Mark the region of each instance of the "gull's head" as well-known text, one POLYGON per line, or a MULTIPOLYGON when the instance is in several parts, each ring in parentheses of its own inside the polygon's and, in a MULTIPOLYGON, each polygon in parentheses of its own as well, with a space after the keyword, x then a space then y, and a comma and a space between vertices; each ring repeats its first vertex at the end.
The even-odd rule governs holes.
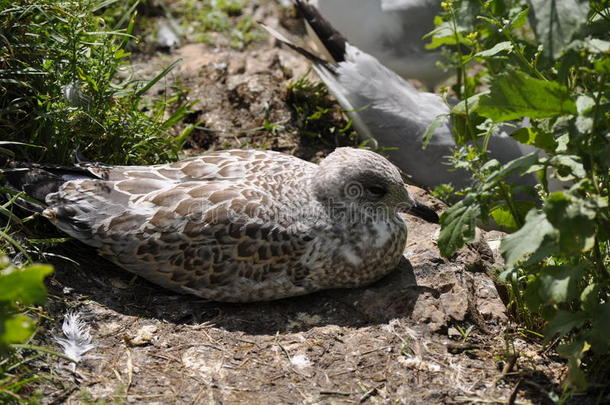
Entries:
POLYGON ((391 212, 407 212, 415 203, 407 191, 401 175, 397 168, 385 158, 378 154, 368 150, 351 148, 338 148, 324 159, 320 164, 315 176, 312 180, 313 189, 316 196, 322 203, 331 204, 334 208, 349 207, 369 208, 376 211, 391 212))

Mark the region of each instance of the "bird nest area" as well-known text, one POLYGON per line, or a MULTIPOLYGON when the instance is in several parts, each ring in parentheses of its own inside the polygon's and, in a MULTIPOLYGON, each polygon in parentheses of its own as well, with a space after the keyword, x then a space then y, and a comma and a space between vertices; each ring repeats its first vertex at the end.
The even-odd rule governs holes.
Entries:
MULTIPOLYGON (((409 238, 402 262, 394 273, 366 288, 333 290, 278 301, 244 304, 227 304, 206 301, 193 296, 177 295, 131 275, 94 256, 94 252, 75 245, 62 248, 81 264, 80 268, 58 265, 49 285, 51 297, 49 311, 57 321, 43 323, 44 328, 59 332, 62 315, 68 311, 79 311, 90 330, 94 347, 72 371, 68 362, 61 360, 52 365, 55 384, 43 386, 46 403, 76 403, 104 401, 147 403, 465 403, 487 402, 544 403, 564 371, 564 366, 512 325, 489 273, 498 259, 483 240, 468 246, 449 259, 441 258, 434 241, 439 226, 408 216, 409 238)), ((412 187, 411 192, 431 204, 422 191, 412 187)), ((48 334, 44 345, 56 345, 48 334)))
MULTIPOLYGON (((53 376, 37 383, 44 403, 262 403, 546 403, 565 373, 565 364, 546 351, 527 332, 514 326, 503 302, 503 290, 494 285, 493 274, 502 259, 486 244, 495 234, 482 232, 479 242, 470 244, 451 258, 442 258, 435 243, 440 226, 405 216, 410 231, 403 261, 394 273, 366 288, 327 291, 278 301, 247 304, 222 304, 173 293, 123 271, 98 257, 93 250, 71 241, 55 249, 81 265, 55 261, 55 273, 49 280, 48 320, 43 320, 35 344, 58 347, 51 335, 59 333, 64 313, 78 310, 89 327, 94 346, 73 369, 68 361, 51 356, 38 363, 40 371, 53 376)), ((189 120, 198 124, 186 142, 186 154, 196 154, 205 150, 238 147, 257 147, 278 150, 316 161, 337 146, 355 144, 341 112, 315 83, 302 79, 309 69, 307 62, 266 37, 237 48, 219 32, 203 43, 185 43, 167 50, 148 49, 133 55, 133 68, 138 74, 151 76, 176 59, 183 60, 174 71, 148 92, 153 97, 165 97, 182 90, 195 104, 189 120), (313 100, 326 103, 320 112, 310 105, 313 100)), ((249 2, 242 11, 273 27, 290 20, 290 13, 274 2, 249 2)), ((426 203, 442 210, 442 205, 414 186, 410 191, 426 203)))

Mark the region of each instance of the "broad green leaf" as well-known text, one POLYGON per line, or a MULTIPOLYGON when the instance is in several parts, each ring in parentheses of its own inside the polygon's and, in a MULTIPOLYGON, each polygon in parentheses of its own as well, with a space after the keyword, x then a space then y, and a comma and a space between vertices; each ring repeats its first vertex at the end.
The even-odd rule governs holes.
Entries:
POLYGON ((580 390, 585 390, 587 386, 586 376, 580 367, 582 358, 584 355, 591 347, 582 336, 569 343, 559 345, 557 349, 558 353, 565 358, 569 359, 568 364, 568 371, 567 382, 574 386, 580 390))
POLYGON ((587 49, 592 53, 598 53, 605 54, 610 53, 610 42, 606 41, 596 38, 586 38, 585 42, 587 49))
POLYGON ((478 108, 480 98, 490 93, 489 91, 485 91, 474 95, 466 99, 461 101, 452 108, 451 113, 458 115, 466 115, 477 110, 478 108))
POLYGON ((30 318, 22 314, 4 319, 0 318, 1 325, 0 326, 0 347, 15 343, 21 343, 25 341, 30 337, 34 330, 34 323, 30 318))
POLYGON ((593 130, 594 122, 594 118, 579 115, 576 119, 575 121, 575 125, 579 133, 584 134, 588 134, 593 130))
POLYGON ((598 303, 599 286, 596 284, 590 284, 584 288, 580 296, 581 305, 583 310, 588 311, 592 311, 598 303))
POLYGON ((550 194, 545 203, 544 210, 547 219, 559 232, 559 245, 563 252, 568 253, 572 253, 585 252, 593 248, 595 241, 596 224, 595 222, 596 212, 594 208, 587 204, 585 200, 573 198, 563 192, 555 192, 550 194))
POLYGON ((492 217, 496 224, 505 229, 510 231, 515 230, 519 227, 518 226, 514 218, 509 209, 504 206, 499 206, 493 208, 490 212, 491 217, 492 217))
POLYGON ((579 95, 576 101, 576 105, 577 111, 579 115, 584 115, 589 113, 595 105, 595 101, 592 97, 585 95, 579 95))
POLYGON ((557 168, 557 173, 560 180, 567 181, 584 178, 587 176, 587 172, 586 172, 579 156, 571 155, 556 155, 549 160, 550 164, 557 168))
POLYGON ((531 304, 533 309, 537 310, 536 306, 541 305, 553 305, 571 301, 579 296, 578 288, 584 274, 584 270, 582 266, 561 265, 563 266, 552 266, 544 267, 535 280, 526 287, 526 294, 528 301, 528 305, 531 304))
POLYGON ((510 136, 514 139, 523 144, 535 146, 544 150, 547 152, 554 152, 557 146, 557 145, 553 137, 552 133, 544 131, 540 131, 534 128, 530 127, 525 127, 517 130, 511 133, 510 136))
MULTIPOLYGON (((519 227, 510 209, 505 205, 500 205, 493 208, 490 212, 490 214, 494 221, 503 228, 510 232, 516 231, 519 227)), ((531 201, 513 201, 513 205, 516 209, 518 213, 522 217, 526 215, 529 210, 535 206, 535 203, 531 201)))
POLYGON ((559 57, 564 50, 578 32, 586 23, 589 10, 589 1, 567 0, 530 0, 532 9, 529 15, 531 23, 539 42, 543 44, 544 48, 544 54, 550 57, 555 58, 559 57))
POLYGON ((491 48, 477 53, 475 56, 485 58, 494 56, 499 53, 503 51, 512 51, 513 47, 512 43, 509 41, 503 41, 505 42, 500 42, 491 48))
POLYGON ((588 115, 592 110, 595 105, 595 101, 592 97, 585 95, 580 95, 576 101, 576 106, 578 114, 575 121, 575 125, 580 134, 586 134, 590 133, 593 129, 594 123, 594 119, 588 115))
POLYGON ((484 190, 488 190, 492 188, 498 182, 503 179, 510 174, 518 171, 522 172, 526 172, 530 167, 538 163, 538 156, 536 152, 533 152, 529 154, 513 160, 505 164, 498 170, 493 172, 485 181, 485 185, 484 190))
POLYGON ((32 265, 22 269, 15 269, 8 274, 0 274, 0 301, 7 301, 11 302, 18 301, 24 305, 30 305, 44 302, 46 295, 46 289, 43 281, 46 276, 52 273, 52 266, 46 265, 32 265))
POLYGON ((571 312, 563 310, 558 310, 552 318, 550 319, 548 324, 545 329, 545 342, 553 339, 556 335, 560 336, 564 336, 570 332, 575 328, 581 327, 588 319, 587 313, 582 311, 575 312, 571 312))
POLYGON ((493 80, 489 93, 480 98, 477 113, 498 122, 511 120, 527 116, 531 118, 547 118, 561 115, 576 114, 576 107, 574 101, 570 99, 570 95, 567 89, 559 83, 536 79, 520 71, 511 70, 498 76, 493 80))
POLYGON ((510 268, 520 261, 524 260, 531 254, 530 261, 538 260, 555 251, 556 247, 557 232, 547 219, 545 214, 533 209, 528 212, 526 217, 524 226, 518 231, 503 238, 500 247, 500 251, 504 257, 506 266, 510 268))
POLYGON ((591 322, 591 330, 590 335, 595 339, 592 339, 593 349, 598 352, 607 352, 608 348, 610 345, 610 302, 605 302, 597 307, 593 315, 591 322))
POLYGON ((441 216, 440 220, 442 227, 440 234, 438 243, 441 254, 446 257, 450 256, 454 253, 466 243, 474 240, 475 234, 475 224, 477 219, 481 213, 481 209, 478 203, 470 196, 466 196, 463 200, 454 205, 445 211, 441 216))
POLYGON ((595 70, 601 73, 610 74, 610 57, 607 57, 603 59, 595 62, 594 64, 595 70))
POLYGON ((520 11, 515 15, 512 17, 511 22, 511 27, 514 28, 519 28, 527 24, 527 18, 530 10, 531 9, 527 8, 520 11))
POLYGON ((582 358, 583 354, 587 352, 590 348, 590 346, 583 338, 579 338, 570 343, 566 344, 561 344, 558 346, 557 351, 560 355, 566 358, 574 358, 578 359, 582 358))

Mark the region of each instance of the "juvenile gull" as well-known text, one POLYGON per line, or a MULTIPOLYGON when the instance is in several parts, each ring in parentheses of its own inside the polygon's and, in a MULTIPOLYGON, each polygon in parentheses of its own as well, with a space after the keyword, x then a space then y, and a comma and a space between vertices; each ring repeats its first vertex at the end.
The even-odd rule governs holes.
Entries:
POLYGON ((377 280, 394 269, 401 259, 408 231, 398 211, 408 211, 415 203, 406 190, 398 169, 383 157, 371 151, 339 147, 318 165, 279 152, 248 150, 216 151, 174 163, 151 166, 107 166, 91 164, 68 168, 56 167, 22 168, 17 164, 4 173, 9 183, 47 204, 42 214, 64 232, 97 249, 101 255, 127 270, 167 288, 218 301, 241 302, 268 300, 304 294, 322 289, 363 286, 377 280))

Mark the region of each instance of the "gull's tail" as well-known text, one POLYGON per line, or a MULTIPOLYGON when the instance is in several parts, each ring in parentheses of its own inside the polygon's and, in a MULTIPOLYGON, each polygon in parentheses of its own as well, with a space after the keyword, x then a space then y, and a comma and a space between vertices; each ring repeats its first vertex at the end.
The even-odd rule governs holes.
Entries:
POLYGON ((46 207, 45 200, 47 195, 57 192, 60 186, 68 180, 83 178, 91 178, 95 177, 89 171, 82 167, 78 166, 65 166, 61 165, 29 163, 13 161, 7 159, 0 163, 0 185, 6 189, 4 194, 14 194, 22 192, 26 195, 22 198, 18 198, 15 202, 18 206, 28 211, 37 212, 43 211, 46 207))
POLYGON ((326 21, 314 6, 298 0, 294 0, 295 7, 304 18, 309 28, 310 33, 314 33, 313 37, 321 46, 321 53, 327 54, 332 61, 328 61, 308 50, 296 44, 274 29, 262 23, 259 24, 279 41, 311 61, 314 69, 320 78, 335 97, 352 122, 362 141, 367 141, 371 147, 378 147, 377 141, 366 123, 359 114, 362 107, 353 104, 348 96, 349 93, 339 81, 338 64, 346 61, 346 49, 350 46, 345 38, 326 21))
POLYGON ((346 45, 347 41, 345 37, 332 26, 320 13, 317 7, 300 0, 294 0, 293 2, 299 14, 304 18, 310 37, 312 37, 320 48, 320 51, 325 51, 328 55, 336 63, 345 61, 346 45))

